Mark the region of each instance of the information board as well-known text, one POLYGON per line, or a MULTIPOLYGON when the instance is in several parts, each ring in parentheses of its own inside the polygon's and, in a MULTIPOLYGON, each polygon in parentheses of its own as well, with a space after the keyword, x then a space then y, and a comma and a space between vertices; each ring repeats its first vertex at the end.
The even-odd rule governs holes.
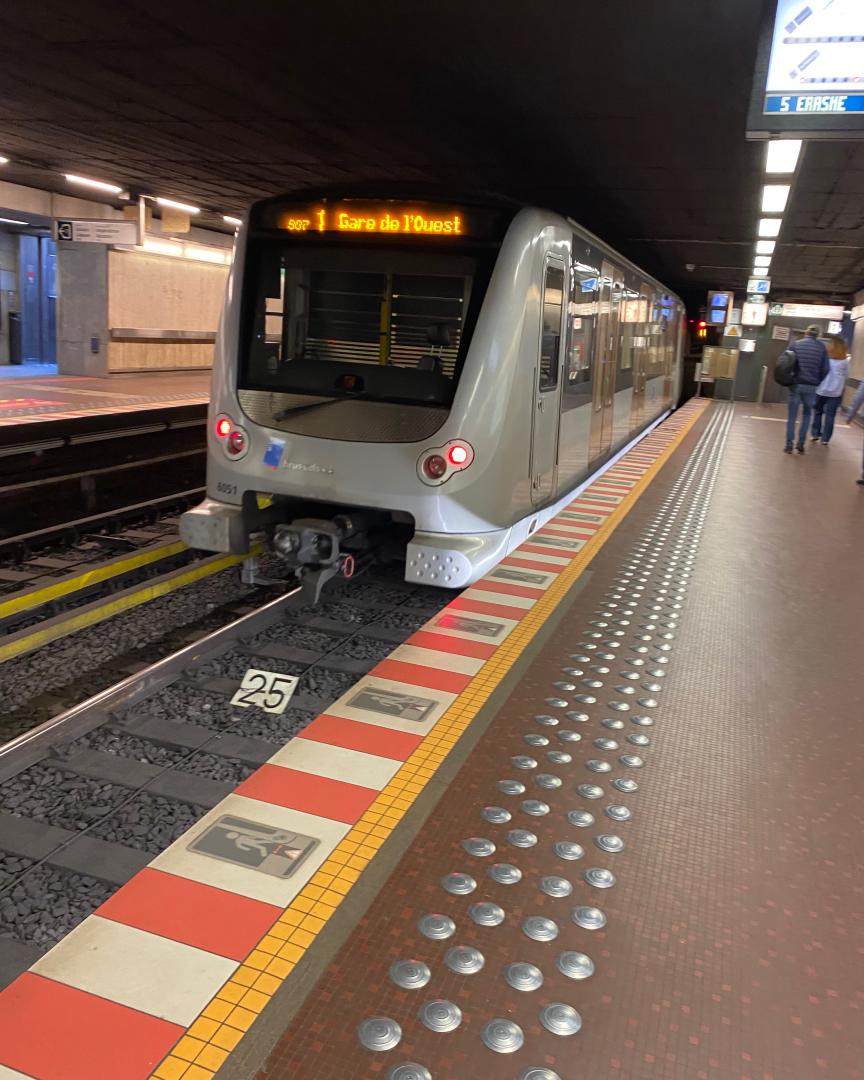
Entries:
POLYGON ((756 138, 787 133, 812 138, 864 137, 864 3, 857 0, 777 0, 762 30, 747 135, 756 138))

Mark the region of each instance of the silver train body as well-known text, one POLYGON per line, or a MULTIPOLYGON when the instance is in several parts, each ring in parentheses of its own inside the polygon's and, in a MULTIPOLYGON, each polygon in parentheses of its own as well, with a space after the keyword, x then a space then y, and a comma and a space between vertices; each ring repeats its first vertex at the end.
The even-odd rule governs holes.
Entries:
MULTIPOLYGON (((471 236, 411 234, 394 240, 378 233, 380 204, 359 218, 371 235, 308 235, 320 210, 281 208, 280 200, 267 200, 239 233, 215 355, 212 388, 206 501, 182 517, 181 534, 194 548, 244 553, 256 531, 270 534, 299 517, 325 524, 342 510, 386 515, 406 536, 405 578, 431 585, 459 588, 473 582, 538 528, 598 469, 675 407, 679 397, 684 310, 679 298, 569 219, 534 208, 511 209, 471 236)), ((470 228, 472 213, 424 204, 423 215, 404 219, 407 229, 470 228)), ((401 207, 387 202, 398 222, 401 207)), ((350 229, 354 218, 337 218, 350 229)))

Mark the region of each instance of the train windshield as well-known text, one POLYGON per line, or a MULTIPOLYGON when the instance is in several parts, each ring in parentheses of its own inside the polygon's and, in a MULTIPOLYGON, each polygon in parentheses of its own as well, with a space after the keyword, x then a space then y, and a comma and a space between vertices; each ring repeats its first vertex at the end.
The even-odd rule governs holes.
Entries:
POLYGON ((283 416, 325 408, 346 399, 439 407, 451 405, 471 330, 488 275, 485 259, 465 248, 443 252, 415 251, 369 243, 347 249, 339 244, 310 245, 283 240, 252 237, 247 256, 246 280, 245 347, 239 386, 291 396, 281 410, 283 416))

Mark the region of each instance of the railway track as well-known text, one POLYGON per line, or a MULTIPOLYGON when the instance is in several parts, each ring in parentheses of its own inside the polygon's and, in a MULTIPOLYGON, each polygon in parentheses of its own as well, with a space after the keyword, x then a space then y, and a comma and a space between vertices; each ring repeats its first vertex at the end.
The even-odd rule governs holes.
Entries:
POLYGON ((451 593, 406 584, 392 572, 373 567, 353 582, 329 582, 317 607, 308 606, 299 589, 290 590, 0 747, 0 983, 7 983, 89 914, 115 890, 198 819, 366 672, 453 598, 451 593), (297 690, 283 714, 230 704, 249 667, 298 678, 297 690))

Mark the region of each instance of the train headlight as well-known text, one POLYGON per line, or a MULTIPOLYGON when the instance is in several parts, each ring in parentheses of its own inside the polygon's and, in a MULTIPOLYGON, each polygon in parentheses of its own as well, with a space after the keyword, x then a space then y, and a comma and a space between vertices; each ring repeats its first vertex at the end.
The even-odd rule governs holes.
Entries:
POLYGON ((216 435, 221 438, 226 438, 231 433, 232 427, 231 421, 226 417, 222 416, 216 421, 215 428, 216 435))
POLYGON ((248 447, 248 441, 245 432, 239 429, 235 429, 228 435, 226 443, 226 452, 231 456, 235 458, 245 452, 248 447))
POLYGON ((443 484, 455 473, 462 471, 470 466, 474 459, 474 450, 465 440, 453 440, 442 446, 430 448, 424 451, 418 460, 417 469, 420 479, 429 486, 436 486, 443 484))

